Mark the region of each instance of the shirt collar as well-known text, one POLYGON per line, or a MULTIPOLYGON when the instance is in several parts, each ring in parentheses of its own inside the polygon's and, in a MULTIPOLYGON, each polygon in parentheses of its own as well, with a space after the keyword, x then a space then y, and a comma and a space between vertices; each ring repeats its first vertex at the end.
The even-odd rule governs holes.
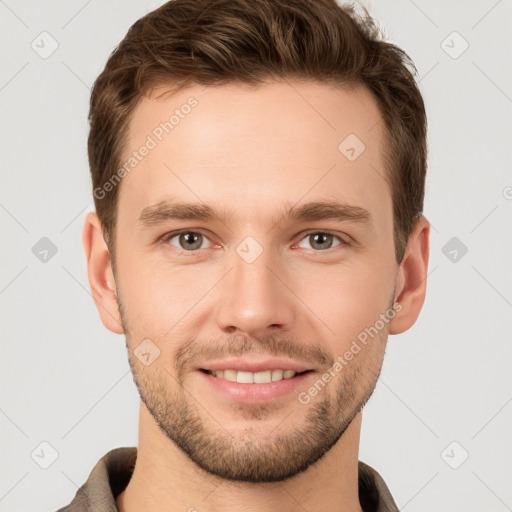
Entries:
MULTIPOLYGON (((56 512, 87 512, 91 510, 97 510, 103 512, 118 512, 115 501, 118 495, 127 487, 133 472, 137 456, 137 447, 121 447, 109 451, 97 462, 84 485, 80 487, 71 503, 56 512)), ((378 472, 368 465, 359 460, 359 494, 360 502, 364 512, 398 512, 398 509, 386 484, 378 472)))

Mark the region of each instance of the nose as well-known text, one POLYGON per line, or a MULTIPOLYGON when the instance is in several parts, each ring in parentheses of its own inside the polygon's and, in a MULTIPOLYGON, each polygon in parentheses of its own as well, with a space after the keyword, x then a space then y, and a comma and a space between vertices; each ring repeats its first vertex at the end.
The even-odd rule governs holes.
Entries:
POLYGON ((295 321, 296 313, 292 295, 286 285, 286 274, 272 258, 269 251, 264 251, 252 264, 245 261, 235 253, 233 259, 233 268, 224 281, 220 294, 217 298, 218 310, 217 320, 219 328, 226 334, 244 334, 257 338, 283 331, 291 330, 295 321))

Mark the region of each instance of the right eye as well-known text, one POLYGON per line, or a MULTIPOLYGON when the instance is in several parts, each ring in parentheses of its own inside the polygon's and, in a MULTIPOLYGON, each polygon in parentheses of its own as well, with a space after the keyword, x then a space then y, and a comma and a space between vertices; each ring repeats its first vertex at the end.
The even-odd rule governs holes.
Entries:
POLYGON ((168 243, 182 252, 196 252, 200 249, 206 248, 203 243, 210 240, 206 236, 198 232, 187 230, 181 230, 183 231, 169 233, 163 236, 161 240, 164 242, 168 243))

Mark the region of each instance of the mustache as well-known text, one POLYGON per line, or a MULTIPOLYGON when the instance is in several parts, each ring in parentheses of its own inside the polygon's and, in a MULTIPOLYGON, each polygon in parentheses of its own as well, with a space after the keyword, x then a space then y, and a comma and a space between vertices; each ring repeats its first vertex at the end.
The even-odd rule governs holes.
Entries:
POLYGON ((240 334, 229 337, 223 341, 213 340, 204 343, 194 339, 185 342, 175 353, 175 369, 179 375, 194 365, 198 359, 205 360, 223 359, 229 357, 241 357, 245 355, 263 355, 275 357, 286 357, 311 362, 322 367, 330 367, 334 362, 334 358, 319 344, 305 344, 289 337, 270 335, 260 339, 240 334))

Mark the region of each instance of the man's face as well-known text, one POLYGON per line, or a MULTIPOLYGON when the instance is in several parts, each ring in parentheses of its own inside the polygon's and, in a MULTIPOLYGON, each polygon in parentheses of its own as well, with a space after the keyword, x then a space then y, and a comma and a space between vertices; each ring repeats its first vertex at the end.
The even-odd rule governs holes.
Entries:
MULTIPOLYGON (((321 84, 292 81, 267 84, 255 89, 234 85, 206 88, 197 86, 156 99, 156 93, 140 102, 130 123, 126 159, 139 150, 137 164, 121 181, 116 236, 116 286, 134 378, 145 406, 163 432, 200 467, 223 478, 255 482, 278 481, 299 473, 324 455, 335 444, 372 393, 381 368, 389 327, 380 315, 393 309, 397 270, 393 241, 392 203, 383 160, 384 128, 375 99, 364 89, 333 89, 321 84), (269 383, 234 383, 204 371, 213 368, 233 369, 262 361, 256 379, 279 378, 278 368, 296 368, 307 373, 269 383), (172 205, 187 203, 210 208, 222 218, 193 218, 173 214, 172 205), (338 203, 351 206, 353 215, 334 217, 318 206, 304 209, 302 217, 288 215, 310 203, 338 203), (336 360, 344 362, 327 383, 321 378, 336 360), (372 326, 372 334, 364 345, 357 336, 372 326), (167 133, 162 126, 178 110, 167 133), (353 358, 343 356, 352 346, 353 358)), ((225 372, 225 377, 243 380, 252 374, 225 372)))

